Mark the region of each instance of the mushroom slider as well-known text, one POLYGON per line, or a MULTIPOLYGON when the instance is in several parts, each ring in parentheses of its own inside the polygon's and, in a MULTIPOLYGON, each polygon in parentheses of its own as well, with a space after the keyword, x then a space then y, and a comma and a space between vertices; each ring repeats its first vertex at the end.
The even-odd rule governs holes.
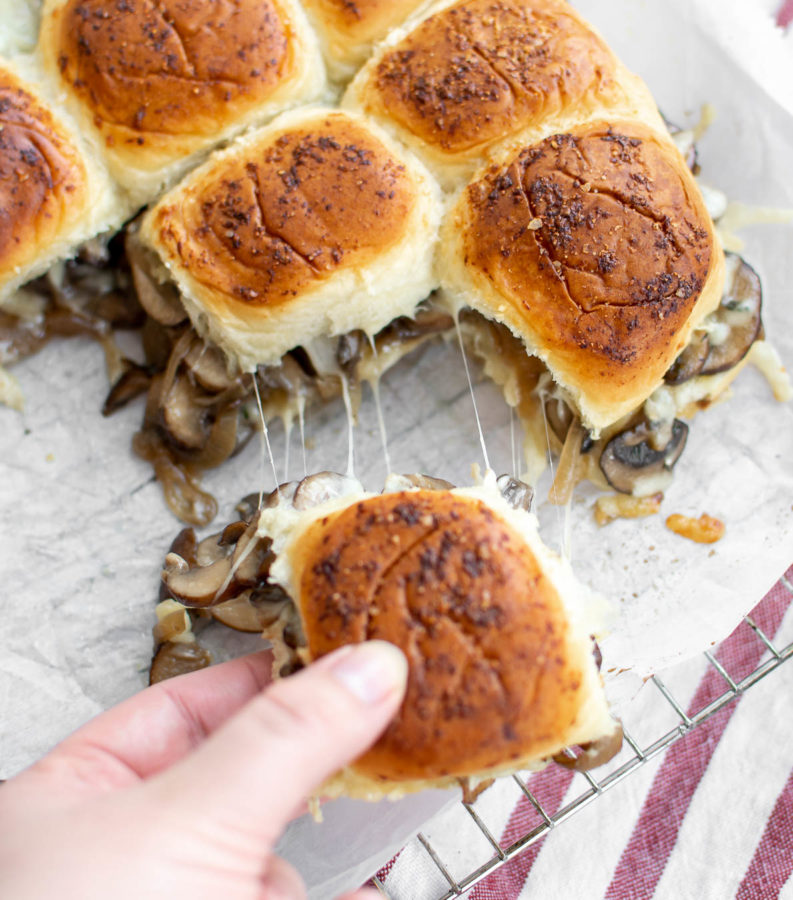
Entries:
POLYGON ((541 544, 534 519, 521 501, 509 503, 491 472, 480 487, 457 489, 416 486, 416 480, 392 480, 382 495, 346 491, 312 508, 296 509, 289 492, 259 513, 257 533, 269 539, 275 556, 269 579, 284 589, 295 605, 299 621, 291 640, 270 630, 279 662, 279 642, 297 643, 300 660, 305 664, 349 643, 377 639, 391 641, 406 653, 410 668, 406 698, 394 721, 371 750, 320 788, 323 796, 343 795, 374 800, 426 788, 479 782, 494 776, 540 765, 570 745, 588 745, 608 738, 615 753, 617 725, 610 716, 593 650, 599 601, 575 581, 569 566, 541 544))

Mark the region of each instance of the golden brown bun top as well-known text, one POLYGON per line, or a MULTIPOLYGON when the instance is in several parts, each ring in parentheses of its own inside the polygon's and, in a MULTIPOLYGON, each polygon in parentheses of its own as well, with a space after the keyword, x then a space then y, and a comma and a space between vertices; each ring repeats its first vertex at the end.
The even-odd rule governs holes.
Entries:
POLYGON ((0 283, 17 268, 31 264, 37 256, 48 251, 50 246, 80 213, 85 203, 86 171, 80 154, 46 108, 9 72, 0 68, 0 283))
MULTIPOLYGON (((699 300, 716 255, 712 226, 695 183, 675 148, 642 125, 593 123, 571 133, 553 136, 523 151, 506 166, 494 166, 465 192, 461 252, 468 274, 501 302, 499 317, 543 357, 564 385, 589 393, 591 401, 616 419, 644 400, 658 383, 680 349, 680 333, 699 300)), ((493 314, 495 301, 489 300, 487 314, 493 314)))
POLYGON ((377 779, 399 781, 468 774, 530 756, 542 756, 574 722, 582 696, 582 671, 567 660, 568 626, 561 600, 523 538, 479 499, 435 491, 391 493, 367 499, 316 521, 302 534, 292 559, 310 657, 316 658, 348 643, 380 638, 401 647, 411 667, 404 706, 376 745, 353 766, 358 773, 377 779))
POLYGON ((366 42, 379 39, 384 36, 390 28, 403 21, 407 15, 420 5, 425 0, 401 0, 397 4, 391 0, 304 0, 304 5, 315 14, 319 21, 339 35, 343 35, 351 41, 358 42, 366 42))
POLYGON ((523 127, 570 109, 594 91, 605 94, 613 85, 615 59, 605 45, 564 0, 467 0, 444 9, 423 22, 381 58, 373 77, 374 95, 367 95, 367 106, 387 116, 416 137, 449 153, 460 153, 488 144, 523 127))
POLYGON ((57 53, 62 78, 92 111, 95 126, 105 133, 107 144, 146 145, 148 135, 213 135, 246 110, 266 99, 283 79, 288 78, 295 64, 290 43, 290 27, 277 0, 122 0, 70 0, 53 11, 53 21, 46 24, 55 30, 55 46, 48 51, 57 53))
POLYGON ((403 237, 403 224, 410 211, 416 188, 401 163, 360 123, 341 113, 330 113, 302 127, 294 127, 274 137, 243 143, 207 163, 155 208, 143 230, 165 259, 176 260, 216 301, 235 306, 276 308, 342 268, 364 264, 403 237))

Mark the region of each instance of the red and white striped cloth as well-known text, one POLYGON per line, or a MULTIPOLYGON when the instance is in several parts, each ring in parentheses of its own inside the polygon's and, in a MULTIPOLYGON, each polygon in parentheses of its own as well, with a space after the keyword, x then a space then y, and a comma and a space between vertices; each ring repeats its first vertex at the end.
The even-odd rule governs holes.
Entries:
MULTIPOLYGON (((758 900, 793 897, 793 666, 786 664, 674 745, 466 893, 468 900, 526 900, 549 897, 579 900, 641 900, 675 898, 758 900)), ((393 900, 421 900, 441 896, 449 887, 422 846, 413 842, 378 874, 393 900)), ((724 693, 725 681, 703 656, 664 675, 666 683, 691 715, 724 693)), ((538 825, 538 813, 524 796, 503 809, 508 792, 501 797, 484 794, 476 809, 504 848, 538 825), (492 824, 503 816, 500 830, 492 824)), ((784 645, 793 640, 793 565, 752 613, 753 620, 768 636, 784 645)), ((450 812, 425 833, 453 876, 462 879, 482 861, 463 847, 471 838, 459 830, 466 819, 450 812)), ((719 648, 715 656, 735 681, 747 676, 768 654, 754 632, 743 623, 719 648)), ((529 777, 528 786, 550 815, 583 792, 580 777, 555 766, 529 777)), ((635 737, 658 738, 676 723, 656 691, 644 691, 629 727, 635 737)))

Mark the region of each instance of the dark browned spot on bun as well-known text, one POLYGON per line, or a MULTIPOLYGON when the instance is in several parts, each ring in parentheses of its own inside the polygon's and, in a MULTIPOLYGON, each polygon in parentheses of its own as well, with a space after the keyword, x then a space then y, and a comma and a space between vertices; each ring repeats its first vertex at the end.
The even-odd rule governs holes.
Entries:
POLYGON ((523 540, 479 500, 431 491, 387 494, 357 503, 310 530, 301 540, 299 555, 303 567, 299 582, 305 630, 312 656, 321 656, 344 644, 379 638, 397 644, 408 656, 410 667, 408 693, 402 709, 376 746, 355 765, 357 770, 372 777, 400 780, 469 773, 545 750, 552 738, 573 722, 578 707, 581 673, 566 661, 567 626, 560 599, 523 540))
POLYGON ((96 127, 120 126, 133 132, 127 140, 143 142, 145 134, 214 134, 243 107, 266 99, 293 68, 289 26, 274 0, 116 0, 71 0, 59 12, 58 64, 63 78, 92 110, 96 127))
POLYGON ((192 277, 235 302, 256 306, 277 306, 342 267, 365 262, 403 237, 404 222, 410 211, 415 189, 404 168, 368 131, 342 114, 333 114, 315 125, 287 132, 260 151, 228 158, 216 175, 186 189, 187 199, 181 197, 157 209, 155 227, 164 246, 184 263, 192 277))
POLYGON ((529 123, 539 121, 612 84, 613 58, 603 42, 582 23, 567 4, 554 0, 537 0, 531 4, 517 0, 470 0, 443 10, 425 21, 380 60, 374 80, 383 112, 414 135, 449 152, 462 152, 493 141, 529 123))
POLYGON ((82 205, 83 197, 78 193, 85 187, 85 172, 76 150, 59 131, 50 113, 44 108, 7 73, 0 71, 0 265, 6 272, 45 251, 66 217, 82 205))
POLYGON ((575 355, 580 376, 623 378, 619 367, 653 359, 669 352, 669 342, 689 317, 705 283, 711 264, 713 241, 706 214, 693 183, 671 147, 655 138, 643 125, 597 123, 570 134, 556 135, 521 152, 507 167, 490 169, 485 178, 467 188, 470 218, 464 237, 464 253, 469 268, 479 270, 500 292, 546 349, 575 355))

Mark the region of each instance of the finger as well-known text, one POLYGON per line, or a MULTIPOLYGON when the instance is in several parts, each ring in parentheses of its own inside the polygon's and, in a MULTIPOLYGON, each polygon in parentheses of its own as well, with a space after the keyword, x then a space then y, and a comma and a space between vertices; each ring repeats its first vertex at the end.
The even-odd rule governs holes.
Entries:
POLYGON ((66 776, 91 787, 120 787, 149 777, 172 765, 191 751, 253 697, 259 694, 271 676, 271 651, 263 651, 225 663, 165 681, 148 688, 91 721, 60 744, 49 756, 32 768, 30 772, 56 769, 61 777, 66 776))
POLYGON ((162 813, 203 832, 203 837, 229 844, 229 838, 240 853, 248 846, 253 860, 272 846, 301 799, 311 794, 326 778, 363 753, 375 741, 396 712, 404 694, 408 665, 402 653, 392 645, 376 641, 342 648, 299 673, 276 683, 253 700, 195 753, 147 785, 157 795, 162 813), (195 817, 195 784, 201 784, 201 821, 195 817))
POLYGON ((278 857, 272 856, 269 862, 262 883, 262 889, 260 895, 261 900, 305 900, 306 896, 305 885, 301 876, 290 864, 278 857))

